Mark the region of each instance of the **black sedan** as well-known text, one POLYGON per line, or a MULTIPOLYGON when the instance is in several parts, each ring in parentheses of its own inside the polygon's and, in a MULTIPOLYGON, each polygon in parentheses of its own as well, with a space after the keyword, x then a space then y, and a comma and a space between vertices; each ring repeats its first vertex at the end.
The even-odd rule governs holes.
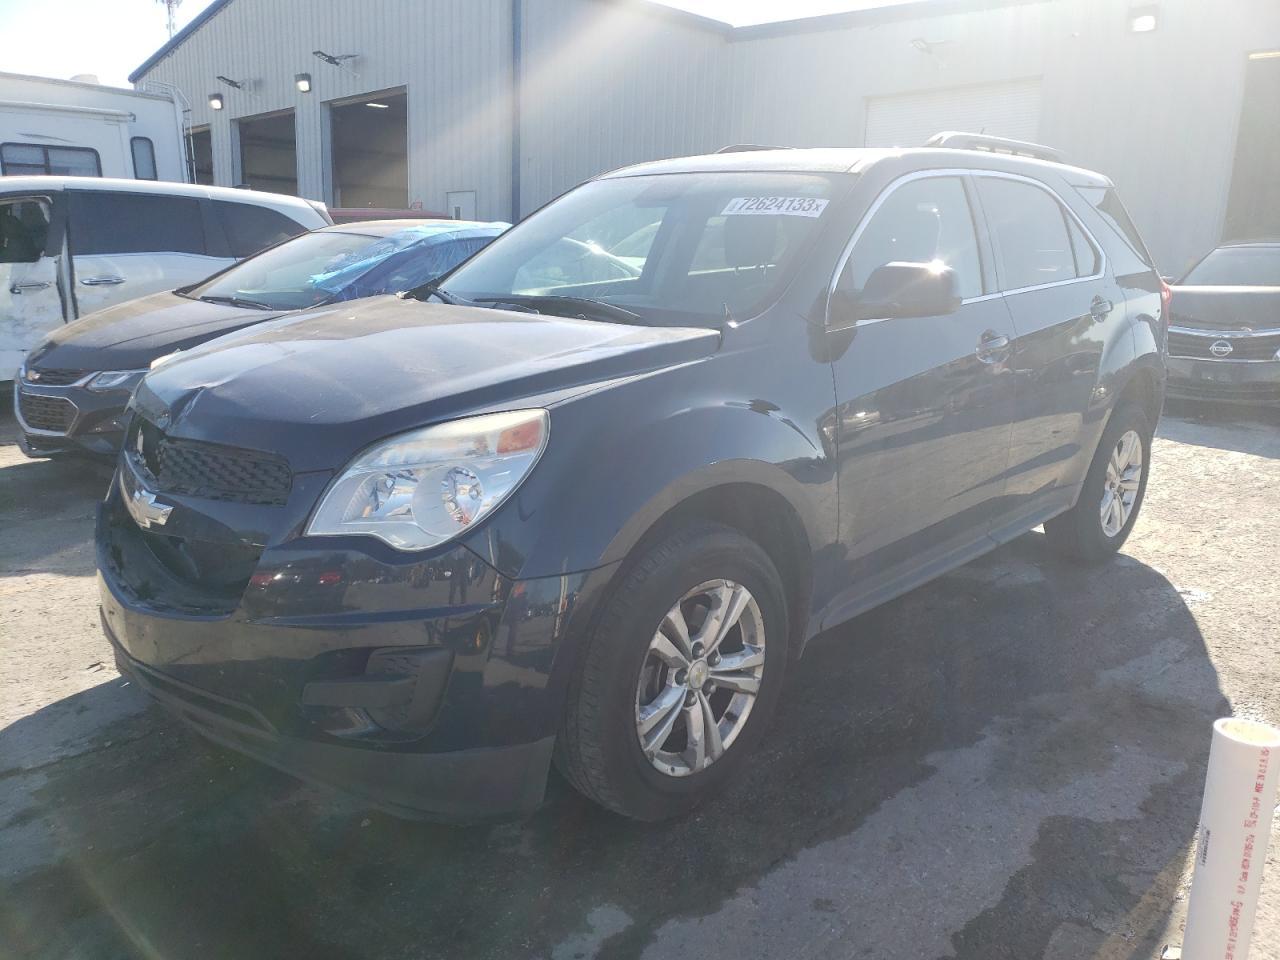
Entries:
POLYGON ((59 329, 29 354, 15 381, 15 405, 25 454, 34 458, 71 452, 115 456, 122 438, 122 416, 131 392, 150 367, 167 357, 233 331, 306 309, 410 289, 444 274, 507 228, 507 224, 444 220, 396 220, 345 224, 294 237, 190 287, 155 294, 104 309, 59 329))
POLYGON ((1173 397, 1254 404, 1280 404, 1280 242, 1223 245, 1205 256, 1174 289, 1171 324, 1168 336, 1168 394, 1173 397))

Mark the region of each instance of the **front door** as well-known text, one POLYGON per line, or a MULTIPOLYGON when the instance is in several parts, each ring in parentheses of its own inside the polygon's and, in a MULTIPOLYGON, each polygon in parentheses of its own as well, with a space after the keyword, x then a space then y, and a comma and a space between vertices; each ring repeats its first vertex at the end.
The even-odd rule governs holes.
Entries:
POLYGON ((902 591, 927 575, 987 546, 1003 490, 1013 412, 1013 383, 1008 370, 1012 328, 1004 300, 990 294, 990 271, 986 268, 965 176, 935 175, 901 181, 885 195, 856 240, 839 282, 855 297, 872 271, 888 262, 943 262, 956 271, 962 304, 954 314, 923 318, 859 321, 850 329, 833 324, 828 331, 838 406, 834 424, 839 468, 839 524, 846 587, 823 622, 834 623, 902 591))
POLYGON ((26 197, 0 198, 0 382, 11 378, 27 352, 64 321, 62 301, 59 289, 59 254, 51 229, 51 205, 47 199, 26 197))

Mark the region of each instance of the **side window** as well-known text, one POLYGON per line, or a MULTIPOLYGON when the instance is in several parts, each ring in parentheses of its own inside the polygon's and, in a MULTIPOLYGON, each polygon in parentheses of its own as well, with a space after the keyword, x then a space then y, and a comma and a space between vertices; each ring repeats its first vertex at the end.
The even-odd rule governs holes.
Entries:
POLYGON ((45 249, 49 227, 49 211, 46 202, 31 199, 0 202, 0 263, 34 263, 40 259, 45 249))
POLYGON ((977 177, 982 202, 1000 257, 1001 272, 1000 283, 1003 290, 1017 290, 1076 278, 1076 264, 1066 218, 1059 202, 1046 190, 1024 182, 995 177, 977 177))
POLYGON ((115 254, 172 252, 204 255, 206 251, 203 226, 199 201, 192 198, 132 193, 69 191, 71 199, 71 252, 77 256, 115 254))
POLYGON ((53 147, 35 144, 5 143, 0 145, 0 175, 48 175, 101 177, 101 164, 97 151, 89 148, 71 147, 53 147))
POLYGON ((1112 230, 1118 243, 1106 243, 1114 265, 1114 273, 1121 276, 1136 273, 1144 273, 1154 269, 1154 263, 1137 229, 1115 190, 1111 188, 1096 186, 1076 186, 1077 192, 1089 202, 1112 230))
POLYGON ((214 201, 214 206, 220 219, 230 246, 232 255, 238 259, 247 257, 277 243, 306 232, 306 228, 276 210, 251 204, 226 201, 214 201))
POLYGON ((1084 232, 1074 218, 1064 211, 1064 217, 1068 230, 1076 267, 1076 275, 1081 278, 1094 276, 1101 272, 1102 262, 1101 254, 1084 232))
POLYGON ((956 271, 957 293, 964 299, 983 295, 981 260, 972 213, 961 179, 954 177, 930 177, 908 182, 894 189, 868 223, 852 252, 840 283, 860 292, 873 271, 890 262, 942 262, 956 271))
POLYGON ((131 149, 135 178, 145 180, 157 180, 158 178, 153 140, 145 137, 132 137, 131 142, 131 149))

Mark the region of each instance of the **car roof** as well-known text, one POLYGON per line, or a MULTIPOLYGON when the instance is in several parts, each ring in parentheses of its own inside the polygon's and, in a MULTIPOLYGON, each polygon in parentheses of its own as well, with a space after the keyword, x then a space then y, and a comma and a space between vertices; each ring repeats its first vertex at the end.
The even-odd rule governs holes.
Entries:
POLYGON ((245 203, 293 211, 309 210, 319 215, 317 205, 306 199, 280 194, 236 188, 172 182, 116 178, 36 175, 38 176, 0 176, 0 192, 22 192, 39 193, 43 191, 88 190, 135 193, 170 196, 205 198, 245 203))
POLYGON ((467 232, 481 232, 492 231, 495 235, 509 228, 510 224, 503 222, 485 222, 444 219, 383 219, 375 220, 346 222, 325 227, 315 232, 349 233, 363 234, 371 236, 386 237, 409 229, 425 229, 441 236, 467 232))
POLYGON ((918 169, 943 168, 965 168, 1034 173, 1038 171, 1053 170, 1076 183, 1107 185, 1111 181, 1097 172, 1059 162, 976 149, 921 147, 917 148, 831 148, 757 149, 660 160, 626 167, 604 174, 605 178, 680 173, 769 172, 782 173, 862 173, 876 164, 894 161, 918 169))

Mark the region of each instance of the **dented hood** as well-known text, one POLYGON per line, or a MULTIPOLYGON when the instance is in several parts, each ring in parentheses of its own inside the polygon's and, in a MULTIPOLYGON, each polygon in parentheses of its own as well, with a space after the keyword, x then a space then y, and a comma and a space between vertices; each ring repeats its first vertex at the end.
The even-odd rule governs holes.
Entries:
POLYGON ((719 333, 703 328, 654 328, 413 301, 390 296, 295 315, 226 336, 182 355, 151 372, 137 389, 134 404, 172 435, 284 454, 296 471, 337 469, 369 443, 396 433, 465 414, 707 356, 717 349, 719 333))

